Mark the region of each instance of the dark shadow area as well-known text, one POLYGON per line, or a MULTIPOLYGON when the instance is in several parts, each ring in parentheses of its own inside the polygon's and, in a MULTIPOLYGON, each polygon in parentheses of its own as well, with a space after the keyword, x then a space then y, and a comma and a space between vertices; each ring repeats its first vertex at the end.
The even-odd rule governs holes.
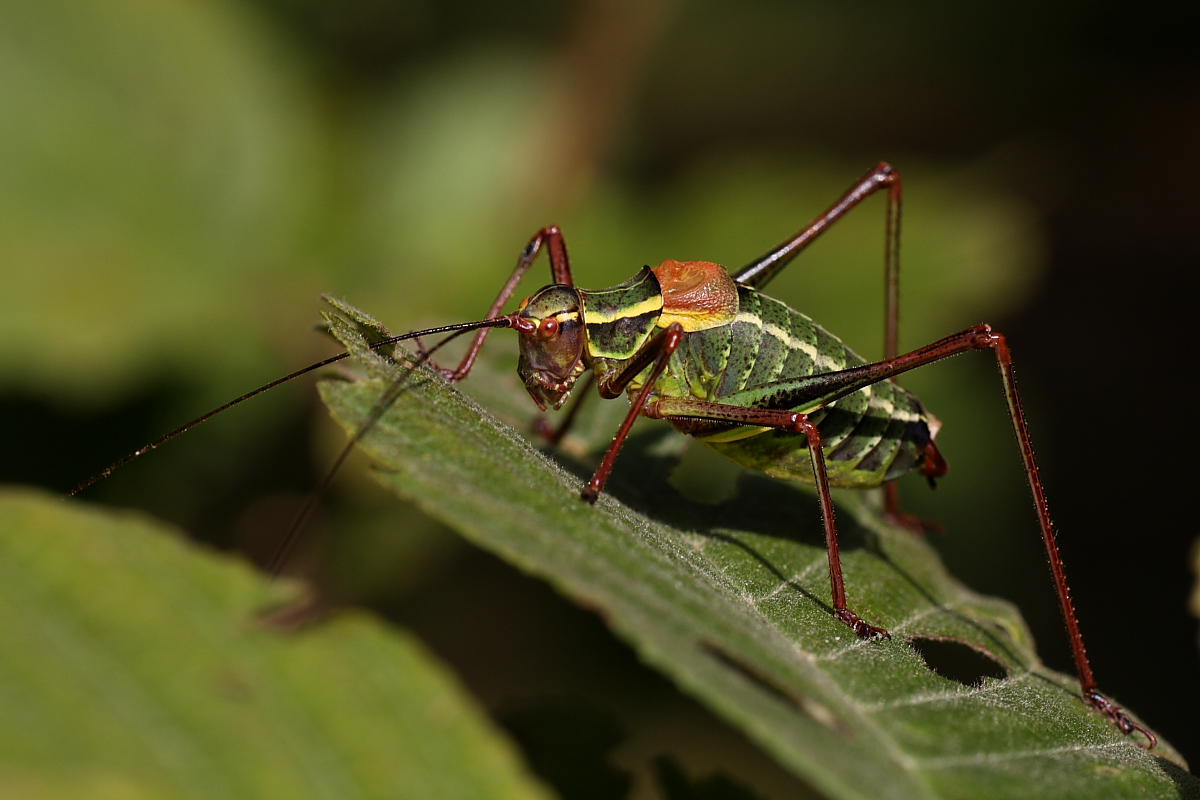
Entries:
POLYGON ((762 800, 761 796, 725 775, 717 774, 694 779, 689 778, 675 760, 665 755, 654 759, 653 766, 665 800, 762 800))
POLYGON ((986 677, 1000 679, 1008 678, 1009 671, 989 654, 968 643, 946 638, 936 638, 916 636, 907 640, 916 650, 930 670, 941 676, 969 687, 979 687, 986 677))
MULTIPOLYGON (((243 545, 229 520, 265 497, 299 496, 311 486, 315 467, 310 439, 317 405, 309 384, 296 393, 276 392, 241 413, 225 414, 132 462, 77 496, 81 502, 139 509, 185 528, 191 537, 229 550, 243 545)), ((195 387, 186 377, 146 384, 108 404, 85 408, 49 405, 40 398, 13 392, 0 396, 0 437, 6 452, 17 455, 0 461, 0 482, 31 484, 59 494, 205 410, 195 401, 195 387)))
POLYGON ((1180 792, 1179 797, 1183 800, 1200 800, 1200 782, 1197 781, 1197 777, 1170 760, 1156 756, 1155 760, 1157 764, 1170 778, 1176 785, 1180 792))
MULTIPOLYGON (((631 437, 622 456, 628 456, 626 472, 619 477, 614 473, 613 489, 620 492, 622 500, 646 515, 668 524, 737 546, 770 571, 775 579, 788 585, 831 613, 828 595, 815 596, 797 583, 752 546, 725 532, 726 528, 744 529, 775 538, 801 542, 825 549, 819 507, 815 496, 785 481, 750 472, 739 475, 736 496, 715 506, 697 503, 682 496, 667 480, 676 458, 660 454, 662 437, 676 435, 672 430, 648 432, 631 437)), ((992 651, 1001 653, 1012 662, 1021 661, 996 630, 940 603, 925 587, 878 548, 875 534, 846 513, 837 516, 839 546, 843 553, 861 548, 886 564, 925 598, 927 602, 976 629, 992 651)))
POLYGON ((497 720, 509 733, 519 746, 531 770, 564 800, 608 800, 627 796, 633 786, 631 776, 611 762, 612 750, 628 736, 624 726, 611 715, 587 703, 580 696, 547 701, 497 713, 497 720))

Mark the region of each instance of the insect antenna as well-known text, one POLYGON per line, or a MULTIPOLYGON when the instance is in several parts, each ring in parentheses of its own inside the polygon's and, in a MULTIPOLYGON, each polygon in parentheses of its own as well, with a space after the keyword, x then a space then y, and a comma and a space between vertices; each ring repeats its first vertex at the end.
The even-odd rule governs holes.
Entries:
MULTIPOLYGON (((350 352, 343 352, 304 367, 243 394, 161 436, 118 460, 75 486, 64 494, 64 498, 70 498, 84 491, 135 459, 157 448, 211 418, 241 403, 282 384, 325 366, 335 363, 350 356, 350 352)), ((389 337, 367 345, 372 350, 414 338, 454 331, 454 335, 464 332, 489 327, 510 327, 512 322, 506 317, 497 317, 479 321, 438 327, 389 337)))
POLYGON ((484 327, 511 327, 511 320, 508 316, 484 321, 421 331, 390 339, 369 346, 373 349, 395 341, 453 331, 430 348, 422 348, 419 354, 388 387, 372 407, 367 416, 347 442, 321 480, 309 495, 291 525, 287 534, 275 552, 267 567, 268 574, 273 577, 278 575, 322 496, 354 448, 392 405, 404 390, 411 375, 424 364, 428 363, 435 352, 462 334, 484 327))

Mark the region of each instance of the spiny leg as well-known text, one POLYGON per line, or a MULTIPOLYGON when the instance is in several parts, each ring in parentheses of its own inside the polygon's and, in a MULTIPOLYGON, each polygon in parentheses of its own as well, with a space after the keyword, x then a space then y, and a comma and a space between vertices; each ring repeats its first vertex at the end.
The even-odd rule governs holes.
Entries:
POLYGON ((1045 548, 1055 582, 1085 701, 1113 721, 1123 733, 1128 735, 1137 730, 1146 737, 1152 749, 1157 743, 1157 738, 1149 729, 1132 719, 1118 706, 1100 692, 1090 666, 1067 581, 1063 564, 1053 528, 1024 413, 1017 390, 1011 354, 1004 335, 990 332, 983 343, 995 352, 1015 432, 1019 442, 1034 504, 1042 531, 1045 548))
POLYGON ((683 339, 683 329, 681 323, 675 322, 646 342, 622 370, 609 380, 601 380, 598 389, 601 396, 610 399, 619 396, 639 373, 651 363, 655 364, 631 405, 630 409, 591 479, 581 492, 581 499, 593 504, 607 481, 619 452, 633 424, 642 412, 650 394, 672 355, 676 351, 683 339))
MULTIPOLYGON (((1025 417, 1016 386, 1011 354, 1004 336, 993 331, 989 325, 982 324, 957 333, 919 349, 883 361, 779 384, 779 402, 797 407, 822 407, 866 386, 922 366, 971 350, 993 350, 997 359, 1013 426, 1017 437, 1041 532, 1073 654, 1084 700, 1111 720, 1124 733, 1141 732, 1152 748, 1158 741, 1151 731, 1131 718, 1098 689, 1087 655, 1048 508, 1048 504, 1038 470, 1025 417)), ((664 398, 646 410, 647 415, 663 418, 691 418, 725 420, 749 424, 770 425, 751 414, 755 410, 683 399, 664 398)), ((761 410, 760 414, 769 415, 770 410, 761 410)), ((934 464, 932 472, 941 468, 934 464)))
POLYGON ((884 359, 894 358, 898 352, 899 310, 899 264, 902 193, 901 177, 896 169, 886 162, 880 162, 851 187, 834 203, 808 225, 768 252, 746 265, 733 276, 737 282, 751 287, 762 288, 803 250, 842 217, 874 193, 884 188, 888 188, 885 228, 885 260, 884 359))

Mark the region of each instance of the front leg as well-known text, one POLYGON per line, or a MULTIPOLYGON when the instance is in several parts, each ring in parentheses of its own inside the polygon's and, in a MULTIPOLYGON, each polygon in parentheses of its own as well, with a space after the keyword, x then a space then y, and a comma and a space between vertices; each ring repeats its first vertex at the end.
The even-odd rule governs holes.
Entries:
POLYGON ((592 478, 581 492, 581 499, 589 503, 594 503, 602 490, 614 466, 616 457, 636 419, 645 407, 650 394, 673 354, 678 348, 685 334, 680 323, 676 322, 646 342, 619 372, 612 376, 600 378, 598 390, 601 396, 610 399, 619 396, 637 376, 650 364, 654 364, 642 388, 632 403, 629 411, 592 478))

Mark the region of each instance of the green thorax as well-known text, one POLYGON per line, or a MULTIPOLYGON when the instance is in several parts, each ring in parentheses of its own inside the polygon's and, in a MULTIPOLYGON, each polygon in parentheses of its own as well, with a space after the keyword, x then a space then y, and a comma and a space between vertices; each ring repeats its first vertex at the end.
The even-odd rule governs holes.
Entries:
POLYGON ((608 366, 602 362, 621 362, 633 357, 654 332, 663 308, 663 297, 659 282, 649 267, 644 267, 639 273, 620 285, 600 290, 579 290, 583 311, 586 335, 586 353, 598 370, 608 366))

